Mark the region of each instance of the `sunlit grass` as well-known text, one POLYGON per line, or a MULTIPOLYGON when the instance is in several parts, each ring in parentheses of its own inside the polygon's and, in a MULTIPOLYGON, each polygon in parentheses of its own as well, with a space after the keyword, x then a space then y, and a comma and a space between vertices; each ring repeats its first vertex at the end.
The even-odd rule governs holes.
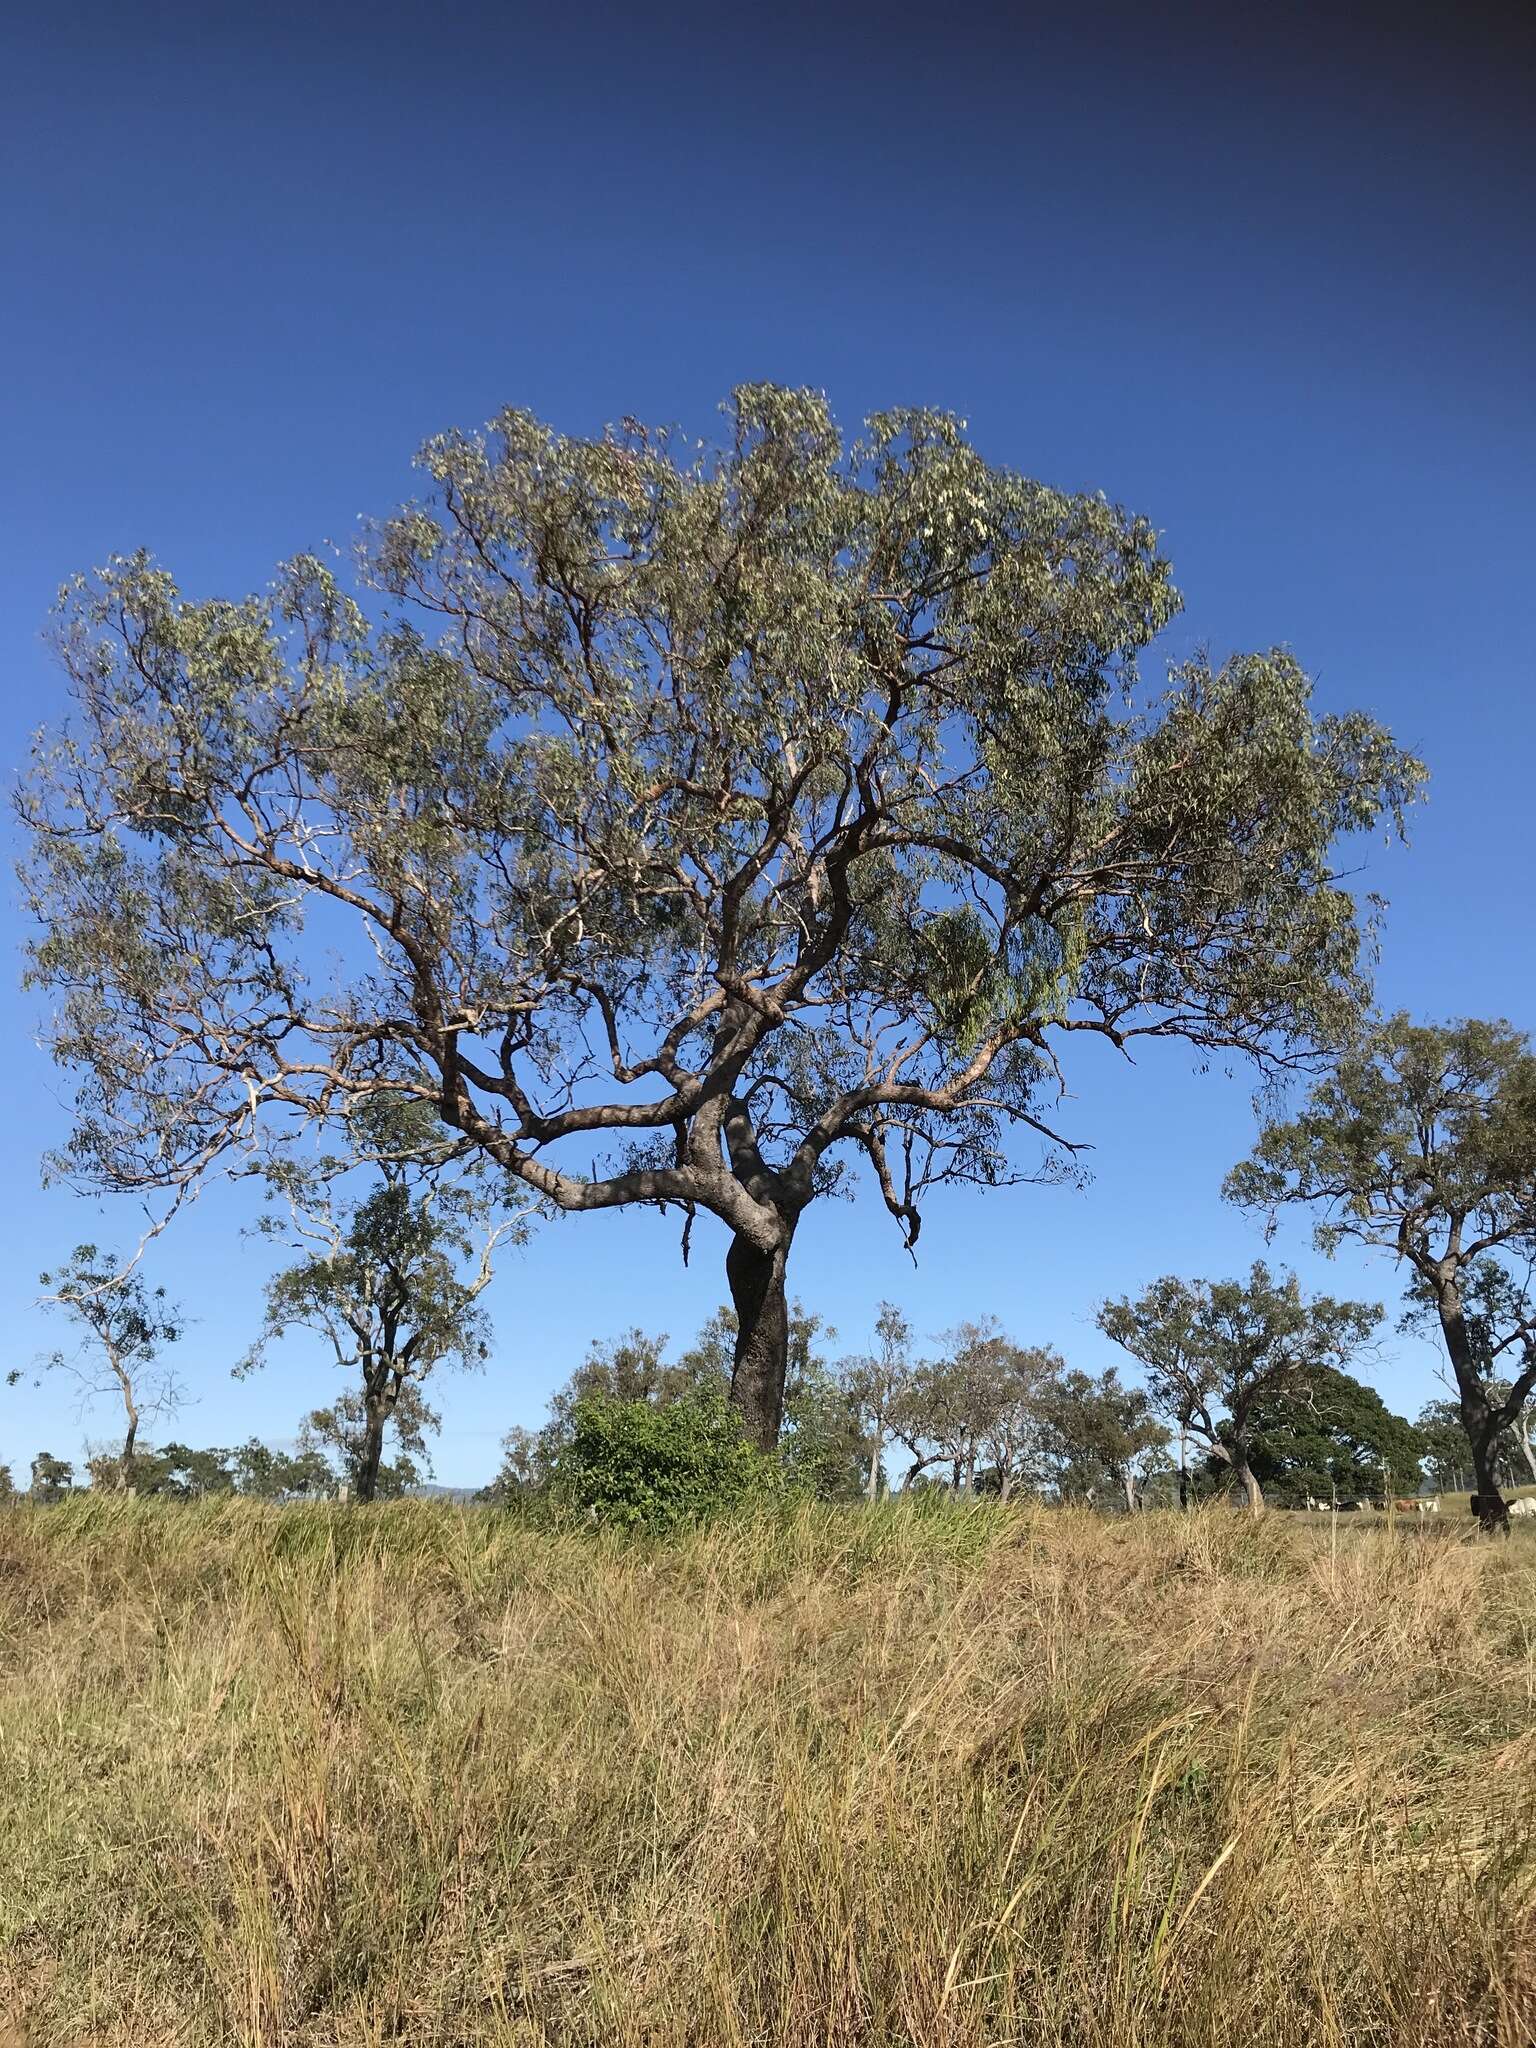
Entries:
POLYGON ((804 2044, 1096 2044, 1527 2043, 1536 2029, 1536 1538, 1480 1543, 1458 1528, 1161 1514, 1130 1522, 1032 1510, 817 1512, 719 1525, 662 1545, 531 1526, 506 1513, 417 1503, 373 1511, 89 1500, 0 1513, 0 2011, 25 2043, 478 2044, 804 2044))

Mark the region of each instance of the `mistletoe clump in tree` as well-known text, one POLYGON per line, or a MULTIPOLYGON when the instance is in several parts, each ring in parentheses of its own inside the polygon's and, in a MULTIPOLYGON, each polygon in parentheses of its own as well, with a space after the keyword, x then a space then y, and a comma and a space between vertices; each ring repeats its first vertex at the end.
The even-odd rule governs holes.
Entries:
POLYGON ((931 1186, 1047 1176, 1069 1159, 1049 1121, 1066 1050, 1085 1032, 1124 1048, 1149 1035, 1286 1062, 1344 1034, 1365 1000, 1354 902, 1333 871, 1335 840, 1398 819, 1422 772, 1369 717, 1315 713, 1307 676, 1286 652, 1191 661, 1146 693, 1135 660, 1178 607, 1152 526, 1096 496, 1066 495, 983 460, 953 417, 919 410, 880 414, 847 446, 818 395, 758 385, 736 392, 722 449, 698 450, 629 422, 597 439, 563 438, 520 410, 426 446, 427 498, 378 529, 363 556, 388 616, 366 616, 315 558, 296 560, 259 599, 189 603, 164 571, 135 556, 67 589, 60 643, 77 705, 71 727, 41 748, 25 795, 35 979, 53 996, 52 1049, 80 1077, 72 1170, 109 1189, 184 1189, 279 1114, 328 1120, 373 1094, 422 1101, 468 1146, 566 1212, 651 1204, 725 1225, 737 1407, 759 1443, 775 1440, 784 1400, 790 1251, 809 1206, 861 1162, 912 1245, 931 1186), (1038 1162, 1009 1152, 1011 1126, 1044 1141, 1038 1162))

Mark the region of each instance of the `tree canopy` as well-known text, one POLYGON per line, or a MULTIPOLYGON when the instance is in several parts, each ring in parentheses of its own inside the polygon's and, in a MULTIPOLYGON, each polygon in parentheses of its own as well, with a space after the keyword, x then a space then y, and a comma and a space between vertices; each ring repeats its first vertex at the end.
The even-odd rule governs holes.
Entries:
POLYGON ((1041 1446, 1052 1467, 1057 1490, 1062 1496, 1089 1491, 1097 1483, 1107 1480, 1124 1494, 1127 1510, 1133 1512, 1140 1506, 1143 1484, 1160 1465, 1165 1465, 1170 1432, 1155 1415, 1151 1398, 1145 1389, 1124 1384, 1113 1366, 1096 1378, 1078 1369, 1058 1373, 1044 1386, 1039 1401, 1041 1446))
POLYGON ((1390 1410, 1373 1388, 1334 1366, 1319 1366, 1301 1386, 1276 1399, 1261 1397, 1253 1411, 1249 1462, 1267 1494, 1289 1505, 1303 1505, 1307 1497, 1343 1499, 1417 1493, 1424 1447, 1415 1428, 1390 1410))
POLYGON ((852 1412, 867 1441, 867 1463, 863 1492, 872 1503, 878 1496, 883 1476, 884 1449, 892 1433, 914 1370, 911 1354, 912 1331, 909 1321, 896 1305, 882 1300, 875 1321, 876 1348, 872 1353, 851 1355, 839 1361, 837 1376, 852 1412))
POLYGON ((445 434, 422 451, 428 496, 374 530, 361 566, 382 602, 365 611, 316 557, 297 558, 262 596, 195 602, 143 554, 68 585, 58 634, 75 716, 40 746, 23 796, 34 979, 53 1000, 48 1042, 78 1083, 70 1170, 103 1188, 179 1192, 241 1148, 383 1095, 424 1103, 466 1144, 568 1212, 644 1203, 717 1217, 729 1232, 736 1402, 760 1443, 777 1435, 786 1373, 787 1256, 805 1207, 861 1161, 911 1245, 931 1186, 1062 1171, 1052 1113, 1073 1039, 1164 1037, 1284 1062, 1345 1036, 1366 997, 1354 901, 1333 866, 1337 838, 1399 820, 1423 773, 1367 716, 1316 712, 1305 672, 1284 650, 1183 663, 1160 692, 1140 688, 1135 661, 1179 604, 1152 525, 1097 496, 1065 494, 986 461, 947 414, 887 411, 846 444, 820 396, 758 384, 736 392, 718 450, 629 422, 595 439, 570 438, 513 409, 481 435, 445 434), (1011 1126, 1040 1136, 1039 1161, 1010 1151, 1011 1126))

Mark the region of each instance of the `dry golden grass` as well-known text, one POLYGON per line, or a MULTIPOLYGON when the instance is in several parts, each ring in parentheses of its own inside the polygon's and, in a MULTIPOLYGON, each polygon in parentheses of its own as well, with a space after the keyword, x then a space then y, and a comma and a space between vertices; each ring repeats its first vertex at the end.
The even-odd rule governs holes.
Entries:
POLYGON ((620 2048, 1047 2043, 1082 2048, 1530 2043, 1536 2028, 1536 1539, 1486 1545, 1446 1527, 1308 1527, 1217 1512, 1116 1522, 1038 1510, 821 1512, 714 1527, 662 1546, 535 1529, 505 1514, 416 1503, 376 1512, 86 1501, 0 1513, 0 2040, 38 2044, 601 2044, 620 2048))

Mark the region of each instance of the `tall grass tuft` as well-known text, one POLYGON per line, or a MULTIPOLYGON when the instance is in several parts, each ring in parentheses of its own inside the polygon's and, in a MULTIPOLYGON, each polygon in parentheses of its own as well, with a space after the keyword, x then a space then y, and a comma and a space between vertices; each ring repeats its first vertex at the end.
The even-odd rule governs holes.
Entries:
POLYGON ((0 2043, 370 2048, 389 2042, 619 2048, 1004 2048, 1518 2044, 1536 2037, 1536 1540, 1484 1546, 1447 1527, 1318 1529, 1215 1512, 1114 1521, 1037 1509, 783 1511, 652 1538, 534 1525, 507 1512, 411 1502, 374 1510, 86 1499, 0 1511, 0 2043))

